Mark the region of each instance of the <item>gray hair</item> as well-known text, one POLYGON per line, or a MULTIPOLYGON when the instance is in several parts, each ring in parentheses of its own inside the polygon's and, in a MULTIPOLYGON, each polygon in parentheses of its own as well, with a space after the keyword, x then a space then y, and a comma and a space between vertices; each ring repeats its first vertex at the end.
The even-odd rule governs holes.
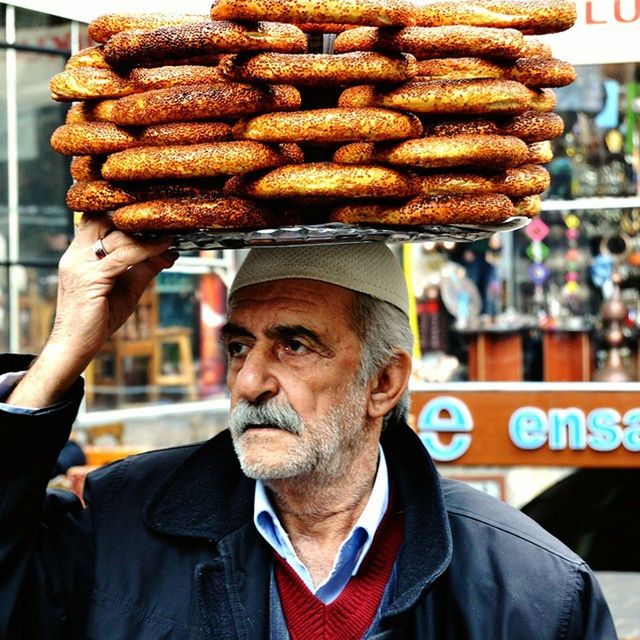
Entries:
MULTIPOLYGON (((354 292, 351 320, 352 328, 360 339, 362 344, 361 361, 358 382, 364 384, 396 358, 398 351, 405 351, 411 356, 413 348, 413 336, 408 317, 396 306, 363 293, 354 292)), ((398 404, 384 417, 383 428, 392 422, 407 419, 410 403, 410 396, 407 388, 398 404)))

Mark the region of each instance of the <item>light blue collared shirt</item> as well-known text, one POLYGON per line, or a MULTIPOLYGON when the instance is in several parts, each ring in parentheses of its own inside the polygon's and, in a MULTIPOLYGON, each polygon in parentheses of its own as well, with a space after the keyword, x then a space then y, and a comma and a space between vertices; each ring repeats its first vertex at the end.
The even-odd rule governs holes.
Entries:
POLYGON ((282 525, 274 509, 264 484, 259 480, 256 484, 254 503, 254 524, 260 533, 269 544, 295 571, 312 593, 326 605, 338 597, 352 576, 356 574, 372 543, 376 531, 386 511, 389 500, 389 489, 388 472, 384 454, 379 445, 379 463, 371 494, 365 508, 347 537, 341 545, 329 576, 321 585, 314 586, 308 570, 298 557, 287 534, 282 525))

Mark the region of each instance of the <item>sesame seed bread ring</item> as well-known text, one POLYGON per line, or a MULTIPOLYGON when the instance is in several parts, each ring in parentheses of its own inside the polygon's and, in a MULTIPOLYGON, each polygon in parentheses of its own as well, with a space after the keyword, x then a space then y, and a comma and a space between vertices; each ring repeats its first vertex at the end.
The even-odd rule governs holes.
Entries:
POLYGON ((216 66, 190 65, 169 65, 150 68, 134 68, 130 70, 126 77, 133 89, 133 92, 138 93, 145 91, 182 85, 205 84, 225 82, 226 78, 222 73, 220 68, 216 66))
POLYGON ((528 156, 526 162, 529 164, 548 164, 553 158, 553 150, 551 142, 547 140, 548 141, 541 141, 534 143, 528 145, 528 156))
POLYGON ((373 108, 350 109, 346 108, 331 108, 305 111, 283 112, 265 114, 241 121, 233 127, 234 138, 256 140, 266 142, 303 142, 324 143, 367 140, 389 140, 419 137, 422 133, 422 126, 418 118, 411 114, 404 114, 385 109, 373 108))
POLYGON ((540 214, 542 206, 542 201, 540 195, 532 195, 519 198, 513 198, 514 214, 518 216, 522 216, 531 218, 540 214))
POLYGON ((498 223, 508 219, 514 215, 514 208, 510 198, 501 194, 488 194, 484 195, 455 195, 419 196, 401 205, 391 206, 379 203, 369 204, 351 204, 336 208, 330 215, 329 221, 350 224, 394 226, 408 226, 442 224, 485 224, 498 223))
POLYGON ((88 25, 88 35, 94 42, 105 43, 114 35, 123 31, 138 30, 147 31, 169 26, 176 26, 203 22, 208 19, 206 15, 159 13, 112 13, 98 17, 88 25))
POLYGON ((65 119, 65 124, 70 124, 93 121, 92 114, 92 103, 78 102, 71 105, 67 111, 65 119))
POLYGON ((269 53, 243 54, 228 56, 221 62, 220 67, 224 75, 231 80, 242 82, 270 82, 309 86, 333 86, 347 84, 370 83, 394 83, 406 81, 417 74, 416 59, 408 54, 386 54, 375 52, 354 52, 346 54, 289 54, 269 53))
POLYGON ((70 166, 70 172, 71 176, 74 181, 91 181, 102 180, 102 167, 106 158, 103 156, 77 156, 72 159, 70 166))
POLYGON ((153 200, 121 207, 114 212, 111 217, 116 228, 129 232, 165 232, 173 230, 187 231, 201 229, 244 228, 262 228, 272 226, 277 219, 275 215, 262 205, 250 200, 233 197, 211 197, 207 198, 172 198, 153 200))
POLYGON ((164 198, 179 197, 210 196, 221 195, 221 189, 219 184, 193 181, 153 181, 127 184, 113 183, 102 180, 77 182, 71 186, 67 193, 66 200, 67 206, 73 211, 77 211, 93 213, 106 212, 127 205, 145 201, 164 198))
POLYGON ((552 89, 544 88, 543 89, 531 90, 531 99, 530 108, 536 111, 548 113, 553 111, 557 105, 557 99, 552 89))
POLYGON ((165 66, 154 68, 135 68, 125 75, 117 73, 112 70, 85 67, 66 70, 54 76, 49 83, 53 99, 59 101, 69 101, 106 98, 115 98, 151 90, 190 84, 227 82, 226 78, 218 67, 187 65, 165 66))
POLYGON ((564 122, 560 116, 554 113, 533 111, 529 111, 522 114, 517 115, 501 123, 500 132, 504 135, 510 135, 518 137, 529 143, 538 142, 555 138, 561 136, 564 130, 564 122))
POLYGON ((223 141, 231 138, 231 128, 227 123, 214 122, 172 123, 127 129, 111 123, 95 122, 64 124, 55 130, 51 138, 51 147, 60 154, 80 156, 87 155, 105 155, 135 147, 192 144, 223 141))
POLYGON ((518 138, 506 136, 488 135, 460 135, 449 137, 427 137, 395 143, 352 143, 339 148, 334 154, 333 161, 348 164, 363 164, 380 163, 396 165, 413 166, 433 169, 466 166, 471 166, 486 169, 494 168, 499 169, 523 164, 527 161, 528 151, 527 145, 518 138))
POLYGON ((77 102, 72 105, 67 112, 65 123, 72 124, 86 122, 113 122, 115 111, 121 99, 129 98, 129 95, 119 99, 107 99, 77 102))
POLYGON ((410 27, 392 30, 369 27, 362 27, 346 31, 337 36, 334 43, 334 53, 343 53, 358 51, 392 51, 410 53, 418 59, 454 57, 485 57, 499 59, 515 60, 520 57, 524 42, 523 34, 513 29, 501 29, 461 26, 446 26, 442 27, 410 27))
POLYGON ((65 70, 77 68, 89 67, 99 69, 109 69, 111 68, 104 58, 102 45, 96 45, 94 46, 86 47, 70 57, 65 64, 65 70))
POLYGON ((100 98, 115 98, 129 95, 135 92, 135 88, 127 78, 110 69, 89 67, 78 67, 69 69, 55 75, 50 79, 49 86, 52 99, 58 101, 70 101, 100 98))
POLYGON ((521 165, 523 166, 507 168, 504 172, 493 174, 469 173, 454 172, 434 173, 414 176, 420 194, 427 195, 462 194, 472 194, 501 193, 511 197, 522 197, 542 193, 549 187, 550 181, 549 173, 542 167, 535 165, 521 165))
MULTIPOLYGON (((426 136, 454 136, 467 134, 476 135, 484 135, 488 134, 497 135, 502 135, 502 119, 498 120, 494 120, 483 118, 474 118, 448 119, 433 119, 428 116, 423 119, 423 134, 426 136)), ((505 122, 511 120, 506 117, 505 122)))
POLYGON ((448 136, 464 134, 485 134, 506 135, 518 137, 527 143, 531 143, 555 138, 563 134, 564 122, 559 115, 552 113, 545 113, 534 111, 525 111, 527 112, 507 118, 502 118, 495 120, 477 118, 473 119, 447 120, 437 122, 425 119, 423 124, 425 136, 448 136))
MULTIPOLYGON (((68 59, 65 65, 65 70, 80 68, 90 67, 98 69, 107 69, 112 70, 111 65, 105 60, 102 45, 98 45, 83 49, 68 59)), ((149 61, 146 66, 151 67, 170 65, 175 66, 187 65, 216 66, 223 54, 208 54, 210 55, 192 56, 185 58, 173 60, 149 61)))
POLYGON ((340 23, 301 23, 295 25, 305 33, 310 34, 337 34, 356 27, 355 25, 340 23))
POLYGON ((549 44, 536 38, 525 38, 524 45, 521 53, 521 57, 527 57, 550 58, 552 57, 552 50, 549 44))
POLYGON ((94 103, 84 111, 90 120, 105 121, 123 125, 147 125, 174 122, 184 122, 232 117, 268 111, 285 111, 299 109, 301 102, 300 92, 291 85, 253 85, 228 82, 198 85, 185 85, 149 91, 113 100, 102 100, 94 103))
POLYGON ((524 112, 530 108, 533 91, 514 81, 489 79, 472 79, 470 80, 445 80, 411 81, 392 88, 377 88, 371 85, 361 85, 345 89, 339 97, 338 106, 343 107, 354 107, 377 106, 424 114, 491 114, 510 115, 524 112))
POLYGON ((494 61, 482 58, 470 57, 458 57, 454 58, 436 58, 417 61, 417 76, 416 80, 421 81, 432 79, 444 79, 448 80, 459 79, 491 78, 498 79, 508 79, 505 71, 506 67, 494 61))
POLYGON ((425 26, 458 25, 467 25, 516 29, 528 34, 540 34, 560 32, 570 28, 575 22, 577 17, 575 2, 571 0, 466 0, 462 2, 454 0, 437 0, 416 8, 416 16, 417 24, 425 26))
POLYGON ((566 86, 575 80, 576 74, 574 67, 569 63, 551 58, 520 58, 509 64, 503 64, 480 58, 444 58, 417 61, 417 80, 438 79, 467 79, 484 78, 505 79, 517 81, 530 88, 557 87, 566 86))
POLYGON ((286 149, 274 149, 258 142, 240 141, 154 147, 140 147, 126 150, 110 155, 103 166, 102 174, 105 179, 118 181, 175 179, 186 178, 213 177, 220 175, 230 175, 270 168, 290 163, 292 159, 286 149))
POLYGON ((570 63, 553 58, 527 57, 523 57, 516 60, 513 65, 508 69, 508 77, 513 80, 521 82, 526 86, 531 88, 562 87, 570 84, 576 80, 576 70, 570 63))
POLYGON ((323 162, 279 167, 259 177, 247 176, 231 177, 224 190, 238 195, 262 199, 276 199, 306 197, 341 198, 385 198, 408 197, 416 194, 416 189, 410 177, 395 169, 373 165, 361 166, 323 162))
POLYGON ((216 20, 267 20, 277 22, 308 23, 339 23, 381 26, 405 26, 415 23, 414 8, 411 3, 405 0, 279 0, 275 2, 271 0, 214 0, 211 10, 211 19, 216 20))
POLYGON ((272 51, 286 53, 305 53, 307 46, 306 35, 294 25, 263 22, 248 24, 211 21, 141 32, 135 31, 123 32, 115 35, 104 45, 103 54, 108 63, 114 67, 127 66, 142 66, 148 62, 160 60, 168 60, 215 53, 251 51, 272 51))

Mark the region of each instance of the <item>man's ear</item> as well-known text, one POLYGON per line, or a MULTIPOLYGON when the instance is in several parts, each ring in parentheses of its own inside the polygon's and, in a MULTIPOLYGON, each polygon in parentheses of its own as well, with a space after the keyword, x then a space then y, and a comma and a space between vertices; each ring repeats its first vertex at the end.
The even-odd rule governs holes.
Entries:
POLYGON ((412 358, 406 351, 397 351, 392 361, 371 380, 369 398, 367 405, 368 417, 375 418, 383 417, 400 401, 408 385, 412 369, 412 358))

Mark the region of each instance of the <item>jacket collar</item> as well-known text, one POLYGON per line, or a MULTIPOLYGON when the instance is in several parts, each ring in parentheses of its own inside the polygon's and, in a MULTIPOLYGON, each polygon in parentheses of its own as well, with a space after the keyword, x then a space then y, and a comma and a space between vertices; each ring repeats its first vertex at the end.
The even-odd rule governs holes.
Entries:
MULTIPOLYGON (((255 483, 242 473, 233 448, 229 432, 225 431, 202 445, 170 474, 146 505, 144 512, 145 524, 151 529, 162 534, 219 541, 252 521, 255 483)), ((438 474, 426 450, 414 432, 405 423, 394 423, 386 428, 381 439, 396 497, 404 516, 405 537, 398 560, 396 594, 384 615, 396 615, 409 608, 446 568, 450 561, 452 549, 451 535, 438 474)))
POLYGON ((172 472, 151 497, 145 506, 143 516, 145 524, 153 531, 169 535, 204 539, 216 542, 238 529, 252 519, 255 482, 243 474, 234 451, 228 429, 201 445, 172 472))

